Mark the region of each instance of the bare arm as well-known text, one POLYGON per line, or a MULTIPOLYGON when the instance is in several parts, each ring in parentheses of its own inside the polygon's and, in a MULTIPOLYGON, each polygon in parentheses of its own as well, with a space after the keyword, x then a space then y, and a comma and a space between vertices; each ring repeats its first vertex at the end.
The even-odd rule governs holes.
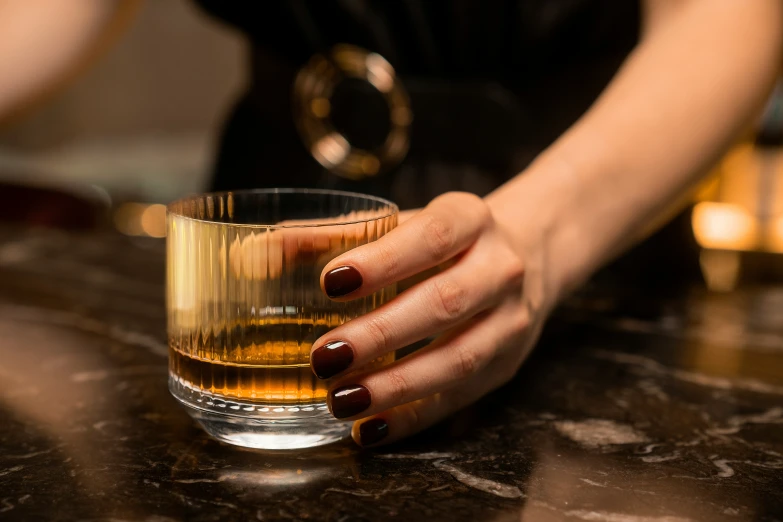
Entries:
POLYGON ((778 73, 783 27, 783 4, 777 0, 646 0, 643 39, 604 93, 586 114, 522 174, 489 196, 487 201, 496 218, 523 249, 539 240, 526 231, 530 223, 543 223, 543 239, 550 289, 560 294, 573 288, 609 259, 649 222, 694 182, 749 121, 764 101, 778 73))
POLYGON ((335 328, 314 343, 310 361, 317 376, 334 379, 328 397, 329 407, 336 417, 357 420, 352 435, 362 446, 392 442, 432 424, 508 381, 531 350, 549 310, 561 295, 590 275, 689 185, 732 139, 763 101, 777 73, 783 11, 781 0, 648 0, 644 37, 597 103, 525 172, 486 198, 460 193, 443 194, 382 238, 339 255, 323 269, 322 285, 332 299, 349 300, 367 295, 436 266, 444 267, 381 307, 335 328), (368 371, 355 371, 386 353, 430 336, 437 338, 432 344, 388 366, 368 371), (340 349, 340 364, 335 363, 334 350, 340 349))
POLYGON ((0 121, 5 121, 44 98, 73 77, 97 56, 99 52, 122 28, 135 10, 139 0, 70 0, 64 1, 20 0, 0 0, 0 121))

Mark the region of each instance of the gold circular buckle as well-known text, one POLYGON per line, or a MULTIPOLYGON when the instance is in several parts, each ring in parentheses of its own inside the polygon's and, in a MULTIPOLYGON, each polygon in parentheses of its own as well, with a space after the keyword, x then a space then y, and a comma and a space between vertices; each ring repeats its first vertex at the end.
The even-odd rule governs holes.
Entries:
POLYGON ((379 54, 351 45, 341 44, 334 47, 327 56, 317 54, 297 73, 293 90, 294 114, 300 135, 311 154, 319 163, 332 172, 350 179, 357 180, 386 171, 400 163, 407 152, 409 145, 409 129, 412 118, 409 97, 390 63, 379 54), (352 146, 344 135, 337 131, 331 121, 331 98, 336 88, 344 78, 354 78, 367 81, 380 93, 387 102, 390 118, 390 130, 383 143, 372 151, 352 146))

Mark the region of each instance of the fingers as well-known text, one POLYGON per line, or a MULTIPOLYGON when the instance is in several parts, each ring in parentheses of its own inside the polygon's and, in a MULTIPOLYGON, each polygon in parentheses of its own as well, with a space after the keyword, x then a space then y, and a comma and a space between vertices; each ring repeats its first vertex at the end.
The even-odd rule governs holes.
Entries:
POLYGON ((415 214, 398 227, 374 242, 352 249, 328 263, 324 269, 321 284, 327 295, 334 299, 352 299, 368 295, 395 282, 435 266, 453 257, 473 244, 485 226, 491 222, 490 212, 480 198, 471 194, 451 193, 435 199, 423 210, 415 214))
POLYGON ((315 342, 311 357, 311 363, 314 373, 321 378, 330 378, 341 373, 359 368, 385 354, 447 330, 502 302, 511 293, 520 294, 524 270, 521 261, 498 239, 491 234, 481 238, 471 250, 454 266, 420 283, 388 303, 331 331, 315 342))
POLYGON ((509 302, 465 326, 453 334, 437 340, 429 346, 392 364, 363 375, 351 374, 338 381, 330 391, 327 400, 334 417, 352 419, 368 416, 404 404, 415 401, 453 387, 461 387, 493 362, 496 357, 525 332, 528 324, 526 309, 509 299, 509 302))
POLYGON ((352 430, 352 436, 356 443, 362 446, 373 446, 391 443, 416 433, 432 426, 454 413, 475 402, 483 396, 507 382, 514 375, 516 367, 499 359, 482 371, 457 386, 446 391, 434 394, 412 402, 400 405, 354 423, 352 430))

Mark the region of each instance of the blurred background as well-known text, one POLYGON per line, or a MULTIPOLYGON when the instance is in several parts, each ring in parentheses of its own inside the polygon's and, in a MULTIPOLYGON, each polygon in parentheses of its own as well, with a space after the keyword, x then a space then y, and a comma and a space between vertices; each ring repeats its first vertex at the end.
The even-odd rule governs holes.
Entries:
POLYGON ((75 196, 111 201, 116 217, 112 220, 124 233, 162 235, 162 226, 153 223, 164 210, 153 206, 143 228, 141 217, 147 205, 165 203, 185 194, 203 190, 214 158, 215 139, 222 121, 245 81, 245 43, 240 34, 210 20, 190 2, 183 0, 167 0, 163 2, 144 2, 137 5, 138 12, 110 49, 80 76, 40 104, 0 125, 0 181, 6 194, 32 186, 66 192, 75 196))
MULTIPOLYGON (((0 219, 23 221, 28 224, 77 228, 110 227, 130 236, 164 237, 165 203, 186 194, 204 190, 213 164, 217 139, 223 121, 246 83, 248 54, 242 34, 214 22, 187 0, 135 3, 127 28, 120 31, 116 42, 85 72, 35 106, 0 123, 0 219)), ((646 247, 659 253, 667 249, 667 256, 698 258, 700 276, 711 290, 730 291, 748 274, 766 279, 780 277, 777 258, 783 251, 783 90, 777 88, 757 125, 719 161, 701 186, 688 211, 668 226, 670 232, 646 247)))

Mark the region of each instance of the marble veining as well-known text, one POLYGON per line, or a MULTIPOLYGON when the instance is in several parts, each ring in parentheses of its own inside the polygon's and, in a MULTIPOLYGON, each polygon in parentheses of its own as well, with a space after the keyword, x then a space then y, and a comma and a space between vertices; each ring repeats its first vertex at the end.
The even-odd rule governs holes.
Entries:
POLYGON ((518 487, 503 483, 479 477, 466 472, 458 467, 441 460, 433 463, 435 468, 446 472, 453 476, 459 482, 479 491, 485 492, 503 498, 507 498, 511 499, 520 498, 524 496, 518 487))
POLYGON ((783 521, 783 286, 742 288, 730 294, 710 294, 696 287, 647 293, 627 282, 617 286, 591 285, 568 301, 554 316, 534 354, 511 383, 431 430, 386 448, 362 452, 349 441, 316 450, 288 453, 250 451, 219 444, 201 432, 167 392, 162 241, 132 240, 105 233, 78 234, 8 228, 0 230, 0 465, 0 520, 179 521, 263 520, 375 521, 607 521, 612 522, 783 521))
POLYGON ((670 454, 656 455, 644 456, 640 458, 643 462, 652 463, 657 463, 680 459, 681 454, 679 451, 675 451, 670 454))
POLYGON ((553 424, 556 430, 562 435, 588 448, 599 448, 604 446, 630 444, 638 444, 650 441, 646 435, 628 426, 604 419, 588 419, 579 421, 558 421, 553 424))
POLYGON ((426 453, 402 454, 397 454, 387 453, 378 455, 379 458, 388 459, 405 459, 426 460, 449 459, 458 457, 457 454, 444 452, 424 452, 426 453))

